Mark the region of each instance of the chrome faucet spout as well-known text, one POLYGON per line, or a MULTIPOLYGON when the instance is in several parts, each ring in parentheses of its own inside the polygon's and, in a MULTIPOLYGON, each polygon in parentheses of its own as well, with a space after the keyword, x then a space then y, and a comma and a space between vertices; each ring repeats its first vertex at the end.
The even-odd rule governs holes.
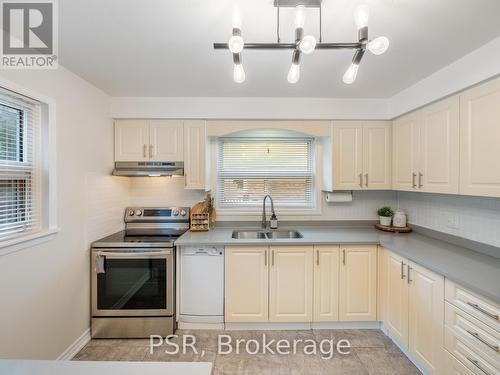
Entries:
POLYGON ((266 208, 266 199, 269 198, 271 203, 271 208, 272 216, 276 216, 275 214, 274 205, 272 197, 268 194, 263 198, 263 202, 262 221, 262 228, 265 229, 267 228, 266 208))

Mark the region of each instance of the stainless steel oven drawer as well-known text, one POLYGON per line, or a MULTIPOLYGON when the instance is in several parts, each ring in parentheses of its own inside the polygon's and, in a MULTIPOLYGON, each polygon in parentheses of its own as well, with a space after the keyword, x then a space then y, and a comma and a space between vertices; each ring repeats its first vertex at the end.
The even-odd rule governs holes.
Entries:
POLYGON ((92 338, 148 338, 152 335, 160 335, 164 337, 174 333, 174 317, 121 317, 105 318, 93 317, 91 324, 91 334, 92 338))

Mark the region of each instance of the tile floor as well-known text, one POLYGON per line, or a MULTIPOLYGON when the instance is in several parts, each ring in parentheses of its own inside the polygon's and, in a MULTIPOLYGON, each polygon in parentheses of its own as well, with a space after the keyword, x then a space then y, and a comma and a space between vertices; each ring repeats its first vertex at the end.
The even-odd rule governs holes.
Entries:
MULTIPOLYGON (((213 375, 251 375, 255 374, 292 375, 306 374, 311 375, 327 374, 344 375, 372 375, 406 375, 421 374, 418 370, 394 344, 380 330, 329 330, 277 331, 233 331, 183 330, 176 333, 180 336, 176 341, 181 343, 183 335, 195 335, 198 354, 189 349, 186 354, 168 354, 164 352, 173 348, 166 345, 156 348, 151 355, 148 339, 108 340, 92 340, 75 356, 73 360, 148 361, 198 361, 213 362, 213 375), (271 348, 276 351, 276 341, 285 339, 291 342, 295 339, 303 339, 302 343, 298 343, 296 354, 283 355, 270 353, 251 355, 246 353, 242 343, 240 354, 217 354, 217 338, 220 333, 230 335, 234 343, 238 339, 255 339, 262 344, 262 335, 266 334, 266 341, 275 340, 271 348), (336 341, 343 339, 349 340, 352 348, 350 354, 342 355, 335 352, 331 359, 322 359, 319 344, 324 339, 336 341), (304 354, 304 346, 312 342, 307 340, 312 340, 318 344, 317 355, 304 354)), ((256 347, 250 345, 250 350, 256 347)), ((328 347, 324 346, 326 352, 328 347)))

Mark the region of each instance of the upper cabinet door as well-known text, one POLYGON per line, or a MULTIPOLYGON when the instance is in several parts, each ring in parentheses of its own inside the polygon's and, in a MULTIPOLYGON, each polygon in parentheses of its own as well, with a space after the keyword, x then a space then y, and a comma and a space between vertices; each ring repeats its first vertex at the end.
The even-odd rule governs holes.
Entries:
POLYGON ((206 122, 203 120, 184 121, 184 150, 185 186, 186 189, 205 189, 208 184, 206 182, 206 145, 207 141, 206 130, 206 122))
POLYGON ((313 317, 312 315, 313 273, 313 251, 312 246, 278 246, 274 247, 270 247, 270 268, 269 313, 269 322, 311 322, 313 317))
POLYGON ((392 126, 390 122, 378 121, 371 121, 363 124, 363 183, 364 189, 376 190, 391 189, 392 185, 391 172, 392 162, 391 158, 392 140, 391 136, 392 130, 392 126))
POLYGON ((359 190, 363 189, 363 127, 362 122, 356 121, 335 121, 333 124, 333 190, 359 190))
POLYGON ((341 247, 339 306, 339 321, 377 321, 377 246, 372 245, 349 246, 341 247))
POLYGON ((149 160, 149 147, 150 143, 149 138, 149 126, 147 121, 143 120, 115 120, 115 161, 124 161, 145 161, 149 160))
POLYGON ((400 118, 393 122, 392 139, 393 139, 392 170, 392 187, 394 190, 413 191, 417 190, 417 178, 419 143, 419 131, 421 119, 420 112, 415 112, 400 118))
POLYGON ((469 90, 460 95, 460 194, 500 197, 500 170, 499 166, 500 156, 500 81, 498 79, 469 90))
POLYGON ((150 148, 149 150, 150 160, 155 161, 184 161, 183 121, 175 120, 153 120, 148 123, 150 123, 150 148))
POLYGON ((424 108, 422 111, 422 116, 420 150, 420 160, 417 181, 419 190, 426 192, 458 194, 459 176, 459 97, 455 96, 424 108))

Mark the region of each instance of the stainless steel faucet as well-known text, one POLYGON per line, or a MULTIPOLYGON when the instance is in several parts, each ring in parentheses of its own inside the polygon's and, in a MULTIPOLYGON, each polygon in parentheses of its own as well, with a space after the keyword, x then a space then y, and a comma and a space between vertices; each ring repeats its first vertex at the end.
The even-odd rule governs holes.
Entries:
MULTIPOLYGON (((271 210, 272 214, 271 218, 274 218, 276 221, 276 215, 275 213, 273 200, 271 196, 270 195, 266 195, 263 200, 262 222, 262 227, 263 229, 267 229, 266 210, 266 199, 269 198, 271 202, 271 210)), ((277 228, 273 228, 271 229, 275 229, 277 228)))

